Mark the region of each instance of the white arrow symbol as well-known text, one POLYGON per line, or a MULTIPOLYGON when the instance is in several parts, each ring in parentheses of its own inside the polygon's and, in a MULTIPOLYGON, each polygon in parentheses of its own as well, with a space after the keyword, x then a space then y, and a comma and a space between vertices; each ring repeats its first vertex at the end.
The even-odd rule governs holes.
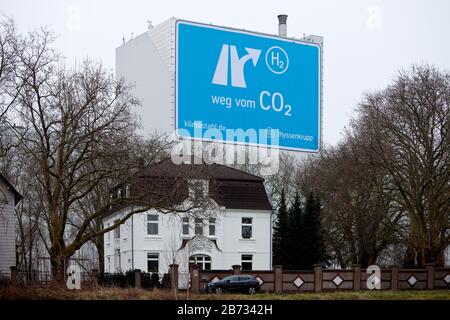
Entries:
POLYGON ((221 51, 214 75, 212 83, 226 86, 228 83, 228 63, 229 51, 231 56, 230 58, 231 62, 231 83, 233 87, 237 87, 246 88, 246 84, 244 74, 244 69, 246 61, 252 60, 253 66, 256 66, 260 56, 261 50, 250 48, 245 48, 248 54, 243 56, 244 57, 239 58, 236 47, 237 46, 224 44, 221 51))
MULTIPOLYGON (((245 56, 240 59, 243 59, 247 57, 251 58, 253 62, 253 64, 255 67, 257 63, 260 55, 261 54, 261 50, 249 48, 245 48, 245 49, 248 53, 249 54, 245 56)), ((246 62, 248 60, 247 58, 246 62)))
POLYGON ((249 53, 239 59, 236 48, 235 46, 230 46, 231 60, 231 78, 232 86, 237 87, 246 88, 246 84, 244 74, 244 69, 245 63, 251 59, 255 67, 257 63, 261 52, 261 50, 249 48, 244 49, 249 53))

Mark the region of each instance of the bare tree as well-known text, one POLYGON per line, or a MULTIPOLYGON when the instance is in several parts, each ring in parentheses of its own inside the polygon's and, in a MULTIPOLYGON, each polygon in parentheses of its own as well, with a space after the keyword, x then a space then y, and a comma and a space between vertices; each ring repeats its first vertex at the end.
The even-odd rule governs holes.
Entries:
POLYGON ((17 79, 16 74, 19 62, 18 53, 21 49, 20 39, 16 31, 16 26, 14 22, 11 18, 5 17, 0 23, 0 151, 1 171, 8 174, 10 170, 11 160, 11 155, 7 153, 20 142, 22 133, 11 123, 12 119, 10 109, 14 104, 19 93, 20 93, 22 86, 21 82, 16 81, 17 79))
POLYGON ((283 189, 287 198, 288 199, 293 199, 297 190, 296 189, 296 180, 295 182, 296 173, 301 162, 298 160, 291 154, 284 152, 280 153, 279 167, 277 173, 269 176, 265 178, 265 184, 270 194, 271 199, 275 208, 277 208, 281 195, 283 189))
POLYGON ((391 85, 383 91, 367 94, 359 109, 360 116, 354 126, 369 143, 367 151, 371 153, 374 164, 386 170, 385 181, 391 188, 391 195, 401 211, 406 213, 409 226, 408 241, 410 249, 409 264, 423 266, 427 263, 437 263, 442 267, 444 263, 444 251, 450 242, 449 224, 450 200, 450 75, 430 66, 412 66, 409 70, 401 72, 391 85))
POLYGON ((0 21, 0 119, 2 120, 15 100, 18 92, 15 80, 15 70, 17 67, 17 54, 16 56, 18 38, 14 21, 10 18, 0 21))
POLYGON ((304 195, 311 190, 319 194, 323 205, 322 216, 322 225, 323 235, 327 248, 327 253, 342 267, 346 267, 352 264, 359 264, 366 266, 376 263, 379 253, 392 244, 398 241, 397 227, 401 220, 401 215, 391 209, 391 203, 384 189, 383 172, 372 167, 367 154, 362 151, 362 141, 357 137, 349 135, 337 146, 324 148, 318 157, 311 158, 300 167, 297 178, 297 184, 304 195))
POLYGON ((15 210, 17 231, 16 235, 17 239, 17 252, 18 262, 17 266, 19 270, 24 271, 28 281, 32 281, 32 274, 33 270, 37 269, 36 253, 42 248, 42 240, 40 234, 40 218, 43 208, 39 200, 39 196, 35 191, 33 184, 33 179, 28 178, 34 176, 33 171, 34 167, 27 157, 16 157, 14 163, 14 171, 10 174, 14 179, 15 186, 21 191, 23 198, 21 202, 17 205, 15 210))
POLYGON ((58 58, 46 49, 51 39, 47 33, 40 33, 35 35, 30 49, 21 55, 22 70, 20 76, 25 88, 18 98, 17 114, 30 133, 21 148, 22 152, 32 158, 37 170, 35 178, 36 186, 43 195, 42 202, 45 209, 43 218, 47 224, 48 247, 55 275, 60 276, 64 274, 63 261, 72 255, 85 241, 80 241, 88 223, 82 229, 71 244, 65 244, 66 229, 72 206, 91 192, 99 182, 114 175, 124 169, 123 159, 128 155, 127 148, 120 144, 128 134, 134 132, 135 122, 129 109, 135 102, 127 93, 128 88, 121 82, 117 83, 100 68, 87 63, 78 71, 69 71, 55 67, 58 58), (109 168, 102 164, 110 164, 109 168))
MULTIPOLYGON (((16 151, 33 162, 33 188, 39 197, 37 201, 42 209, 39 218, 44 230, 41 235, 49 255, 55 282, 62 282, 64 275, 64 267, 67 260, 87 242, 98 240, 103 234, 116 228, 134 214, 154 208, 164 212, 187 212, 201 206, 201 201, 180 202, 185 199, 187 182, 184 174, 180 173, 176 178, 169 181, 165 177, 159 181, 152 180, 153 188, 148 188, 149 183, 144 177, 134 176, 138 169, 142 169, 142 158, 136 150, 137 144, 136 130, 138 123, 133 110, 139 103, 130 93, 130 87, 122 80, 117 81, 99 65, 88 61, 73 69, 66 69, 57 53, 50 49, 53 35, 45 30, 40 30, 21 40, 21 48, 18 52, 19 64, 16 77, 22 86, 15 103, 15 113, 27 132, 26 139, 16 151), (101 228, 101 219, 114 208, 130 205, 131 209, 109 228, 101 228), (102 193, 111 185, 128 184, 132 191, 129 196, 106 199, 109 195, 102 193)), ((147 164, 152 160, 146 157, 147 164)), ((151 142, 147 147, 152 148, 151 142)))
MULTIPOLYGON (((105 179, 93 188, 91 192, 77 202, 74 207, 78 215, 74 215, 69 223, 76 229, 94 212, 97 212, 103 208, 110 205, 110 193, 117 185, 119 179, 105 179)), ((133 136, 127 143, 130 147, 141 168, 147 167, 159 161, 164 156, 165 152, 173 143, 165 134, 159 134, 155 132, 149 138, 143 139, 133 136)), ((93 219, 90 225, 88 226, 87 231, 91 233, 98 233, 98 235, 91 240, 95 246, 97 251, 100 273, 103 273, 105 269, 104 262, 104 239, 103 235, 100 231, 104 229, 103 222, 103 216, 99 215, 97 218, 93 219)), ((134 167, 132 166, 129 174, 132 174, 134 167)))

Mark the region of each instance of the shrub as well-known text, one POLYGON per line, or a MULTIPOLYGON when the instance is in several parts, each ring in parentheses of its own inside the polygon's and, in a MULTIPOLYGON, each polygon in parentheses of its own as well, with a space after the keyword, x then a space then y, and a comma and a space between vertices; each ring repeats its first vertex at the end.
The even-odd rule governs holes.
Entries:
POLYGON ((157 273, 152 273, 151 276, 151 282, 152 288, 157 288, 161 287, 159 280, 159 274, 157 273))
POLYGON ((170 288, 170 275, 166 273, 166 274, 163 275, 162 282, 162 288, 170 288))

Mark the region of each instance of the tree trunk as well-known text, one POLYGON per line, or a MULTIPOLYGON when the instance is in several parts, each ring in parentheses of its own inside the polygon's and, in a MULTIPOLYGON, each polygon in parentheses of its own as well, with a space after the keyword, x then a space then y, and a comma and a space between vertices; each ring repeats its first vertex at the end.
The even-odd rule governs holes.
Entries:
POLYGON ((104 240, 103 235, 101 235, 99 236, 93 240, 93 242, 97 250, 98 256, 99 270, 100 274, 103 274, 105 272, 104 249, 104 240))
POLYGON ((417 263, 416 262, 416 251, 413 246, 409 245, 408 246, 405 255, 404 264, 403 262, 403 267, 408 268, 412 268, 416 267, 417 263))
POLYGON ((65 285, 65 275, 67 264, 67 259, 61 254, 57 252, 53 251, 50 255, 50 259, 52 270, 52 285, 58 287, 64 287, 65 285))
POLYGON ((445 268, 445 250, 446 249, 442 250, 438 257, 438 262, 437 266, 440 268, 445 268))
POLYGON ((425 264, 434 264, 435 266, 443 268, 445 263, 444 259, 445 253, 445 248, 441 250, 441 247, 431 246, 433 247, 427 248, 425 250, 425 264))
MULTIPOLYGON (((28 259, 27 274, 28 275, 30 283, 32 280, 32 258, 33 240, 33 236, 31 224, 31 218, 29 224, 30 224, 29 229, 29 238, 28 259)), ((26 252, 25 255, 26 257, 26 252)))
POLYGON ((371 265, 374 265, 376 262, 378 255, 378 253, 374 250, 364 250, 361 254, 359 264, 360 264, 362 268, 366 268, 371 265))

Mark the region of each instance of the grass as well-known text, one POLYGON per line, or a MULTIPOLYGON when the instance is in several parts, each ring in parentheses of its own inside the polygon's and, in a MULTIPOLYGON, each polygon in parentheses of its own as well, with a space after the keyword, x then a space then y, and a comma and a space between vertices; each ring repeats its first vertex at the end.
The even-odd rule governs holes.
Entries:
POLYGON ((106 288, 94 289, 72 290, 57 288, 17 288, 8 287, 4 288, 0 288, 0 300, 171 300, 176 298, 172 291, 164 290, 149 290, 129 288, 106 288))
POLYGON ((150 291, 141 289, 104 288, 78 291, 74 290, 45 288, 17 288, 8 287, 4 288, 0 288, 0 300, 26 300, 30 299, 35 300, 172 300, 176 299, 183 300, 289 300, 450 300, 450 290, 418 291, 373 291, 351 292, 336 292, 281 294, 260 293, 255 295, 231 294, 215 295, 211 294, 189 295, 185 292, 179 292, 176 297, 172 291, 166 290, 154 290, 150 291))
POLYGON ((279 294, 270 294, 264 293, 253 296, 237 295, 229 295, 222 297, 225 299, 247 299, 270 300, 450 300, 450 290, 437 290, 435 291, 373 291, 351 292, 333 292, 311 293, 279 294))

